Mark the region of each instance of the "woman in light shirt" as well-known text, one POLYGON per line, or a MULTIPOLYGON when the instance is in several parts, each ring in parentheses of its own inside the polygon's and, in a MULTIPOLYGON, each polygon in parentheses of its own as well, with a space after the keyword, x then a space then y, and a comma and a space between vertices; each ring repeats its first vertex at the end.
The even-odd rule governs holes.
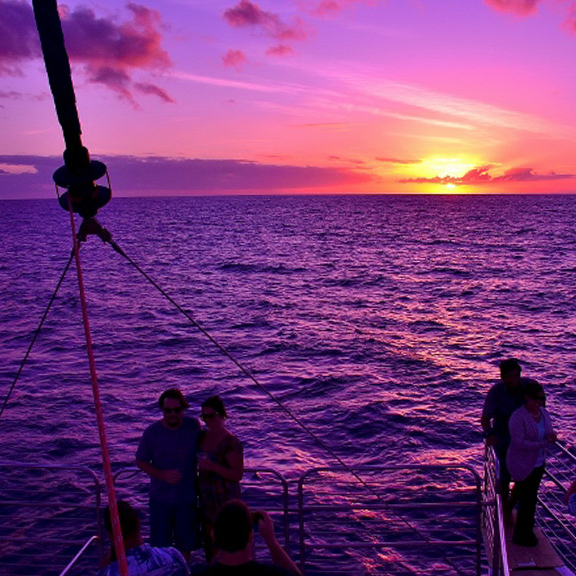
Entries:
POLYGON ((555 442, 557 438, 552 426, 549 414, 544 407, 545 399, 544 390, 538 382, 531 380, 526 384, 524 392, 525 401, 524 405, 513 413, 509 422, 511 441, 507 456, 507 465, 512 478, 515 482, 515 491, 518 501, 518 512, 513 534, 513 542, 518 545, 532 547, 537 545, 538 541, 533 531, 538 490, 544 471, 545 455, 546 447, 555 442))

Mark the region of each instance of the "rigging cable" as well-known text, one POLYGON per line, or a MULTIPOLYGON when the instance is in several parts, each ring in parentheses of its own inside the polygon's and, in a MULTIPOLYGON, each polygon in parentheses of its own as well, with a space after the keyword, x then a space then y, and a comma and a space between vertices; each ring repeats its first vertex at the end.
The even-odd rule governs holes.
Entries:
POLYGON ((63 282, 74 256, 73 250, 64 269, 40 321, 33 335, 32 339, 20 365, 16 375, 5 398, 2 406, 0 410, 0 420, 2 416, 9 400, 13 392, 34 345, 59 290, 63 282))

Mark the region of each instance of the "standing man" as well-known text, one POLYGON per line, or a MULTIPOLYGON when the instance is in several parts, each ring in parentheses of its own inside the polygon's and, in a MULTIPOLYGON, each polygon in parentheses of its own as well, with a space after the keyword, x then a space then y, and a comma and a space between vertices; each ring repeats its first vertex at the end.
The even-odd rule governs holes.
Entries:
POLYGON ((163 414, 163 418, 146 428, 140 441, 136 455, 136 465, 150 476, 150 544, 155 547, 169 547, 173 545, 189 560, 191 550, 198 548, 198 533, 196 487, 197 448, 200 426, 196 418, 184 418, 184 411, 189 406, 179 389, 171 388, 162 393, 159 399, 159 406, 163 414))
POLYGON ((494 446, 500 467, 500 492, 504 507, 508 504, 510 476, 506 463, 506 457, 510 441, 509 422, 511 414, 524 404, 524 385, 529 380, 521 378, 521 367, 516 359, 512 358, 499 362, 501 381, 491 387, 485 399, 481 419, 481 424, 486 447, 494 446))

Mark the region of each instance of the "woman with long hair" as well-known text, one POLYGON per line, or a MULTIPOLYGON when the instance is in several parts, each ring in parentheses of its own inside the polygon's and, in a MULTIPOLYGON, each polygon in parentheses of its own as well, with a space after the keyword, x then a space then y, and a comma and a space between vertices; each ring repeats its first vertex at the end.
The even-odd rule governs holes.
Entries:
POLYGON ((240 498, 240 481, 243 475, 244 466, 242 445, 238 438, 226 429, 225 424, 227 417, 226 409, 222 400, 219 396, 212 396, 202 403, 201 417, 207 428, 202 431, 200 436, 198 456, 199 478, 199 493, 205 553, 208 561, 212 560, 215 553, 212 534, 215 516, 222 505, 231 500, 240 498))

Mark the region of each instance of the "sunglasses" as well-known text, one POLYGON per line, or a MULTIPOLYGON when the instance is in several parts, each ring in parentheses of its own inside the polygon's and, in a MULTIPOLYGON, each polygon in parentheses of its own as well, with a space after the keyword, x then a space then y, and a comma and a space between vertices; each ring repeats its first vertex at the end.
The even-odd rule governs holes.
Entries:
POLYGON ((173 413, 178 414, 182 412, 183 408, 181 407, 175 407, 171 408, 163 408, 163 412, 167 414, 169 414, 173 413))
POLYGON ((213 413, 203 413, 199 416, 204 420, 211 419, 216 417, 219 414, 215 412, 213 413))

